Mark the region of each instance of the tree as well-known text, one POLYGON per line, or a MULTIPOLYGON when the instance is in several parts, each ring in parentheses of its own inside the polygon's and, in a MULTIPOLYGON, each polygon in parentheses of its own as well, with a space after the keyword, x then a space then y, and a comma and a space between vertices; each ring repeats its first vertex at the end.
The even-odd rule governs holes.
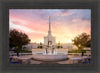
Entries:
POLYGON ((41 41, 38 47, 39 48, 43 48, 43 43, 42 45, 41 41))
POLYGON ((83 51, 82 52, 82 56, 84 56, 84 53, 83 48, 86 47, 90 47, 91 43, 91 39, 90 35, 86 34, 87 33, 83 33, 77 36, 71 41, 75 42, 73 44, 77 46, 79 50, 83 51))
POLYGON ((20 32, 16 31, 18 30, 12 29, 14 30, 10 30, 9 35, 9 42, 10 48, 15 47, 15 51, 16 49, 17 51, 17 56, 19 56, 19 52, 22 48, 22 45, 25 45, 29 43, 30 41, 29 37, 24 33, 20 32), (16 48, 17 46, 17 49, 16 48))
POLYGON ((57 47, 58 48, 63 48, 60 43, 60 42, 59 40, 57 47))
POLYGON ((91 43, 91 39, 90 35, 86 34, 87 33, 83 33, 77 36, 72 40, 74 43, 72 43, 78 47, 78 49, 83 50, 84 47, 90 47, 91 43))

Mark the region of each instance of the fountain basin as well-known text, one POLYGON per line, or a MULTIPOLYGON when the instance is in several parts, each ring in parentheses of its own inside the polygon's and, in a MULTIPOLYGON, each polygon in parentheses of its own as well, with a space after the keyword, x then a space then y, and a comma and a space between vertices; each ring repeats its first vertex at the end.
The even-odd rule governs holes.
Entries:
POLYGON ((67 54, 57 53, 59 54, 54 54, 50 55, 52 54, 48 54, 36 53, 38 54, 33 54, 33 56, 32 57, 37 60, 46 61, 57 61, 67 59, 67 54))

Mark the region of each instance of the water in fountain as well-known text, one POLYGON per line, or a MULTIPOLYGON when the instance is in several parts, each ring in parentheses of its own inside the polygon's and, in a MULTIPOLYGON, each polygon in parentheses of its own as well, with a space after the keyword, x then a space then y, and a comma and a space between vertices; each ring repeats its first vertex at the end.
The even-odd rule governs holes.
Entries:
POLYGON ((46 53, 46 49, 44 49, 43 52, 44 55, 56 55, 57 53, 55 49, 54 48, 53 52, 52 54, 52 49, 47 49, 48 51, 48 53, 46 53))
POLYGON ((55 47, 50 44, 48 44, 48 47, 44 48, 43 53, 45 55, 56 55, 57 53, 55 48, 53 48, 55 47))

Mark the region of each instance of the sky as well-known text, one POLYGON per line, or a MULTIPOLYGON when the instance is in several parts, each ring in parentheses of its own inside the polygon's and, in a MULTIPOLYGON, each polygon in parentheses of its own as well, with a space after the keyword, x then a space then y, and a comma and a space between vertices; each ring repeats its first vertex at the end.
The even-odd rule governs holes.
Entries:
POLYGON ((47 36, 49 27, 49 16, 51 16, 51 31, 53 36, 56 37, 56 40, 57 44, 60 40, 61 43, 72 43, 72 39, 78 35, 82 33, 92 34, 91 33, 91 10, 89 9, 10 9, 9 12, 9 26, 10 30, 15 29, 19 31, 20 32, 26 33, 31 40, 32 43, 38 43, 42 42, 43 44, 44 40, 44 36, 47 36))

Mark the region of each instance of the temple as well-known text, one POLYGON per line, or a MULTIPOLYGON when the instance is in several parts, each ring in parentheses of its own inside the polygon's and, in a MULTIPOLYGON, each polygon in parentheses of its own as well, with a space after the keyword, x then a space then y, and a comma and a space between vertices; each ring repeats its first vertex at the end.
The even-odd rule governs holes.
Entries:
POLYGON ((52 36, 51 29, 51 17, 49 15, 49 28, 48 35, 44 37, 44 44, 45 48, 51 48, 51 49, 55 47, 56 43, 55 41, 55 37, 52 36))

